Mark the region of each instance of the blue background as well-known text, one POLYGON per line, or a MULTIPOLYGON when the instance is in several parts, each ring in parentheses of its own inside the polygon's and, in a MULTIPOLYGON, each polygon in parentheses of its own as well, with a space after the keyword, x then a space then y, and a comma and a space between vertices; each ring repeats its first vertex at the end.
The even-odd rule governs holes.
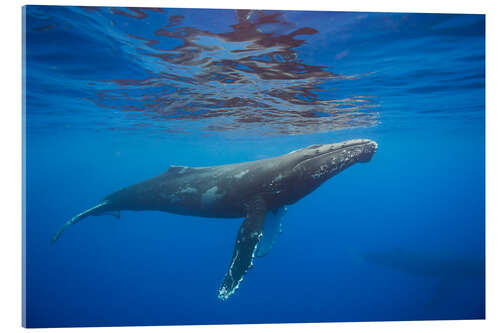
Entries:
MULTIPOLYGON (((202 122, 225 123, 228 117, 248 112, 248 106, 231 105, 227 110, 203 103, 223 88, 198 82, 186 83, 171 77, 156 78, 161 85, 146 85, 141 80, 170 71, 186 79, 204 67, 178 64, 167 65, 148 55, 148 46, 130 34, 158 40, 156 49, 171 50, 182 44, 178 38, 159 37, 154 32, 168 23, 168 17, 183 15, 182 26, 220 34, 230 31, 237 20, 235 11, 167 10, 161 12, 142 10, 147 16, 141 19, 114 12, 110 8, 89 9, 73 7, 25 6, 25 119, 26 327, 253 323, 446 319, 484 319, 485 148, 484 133, 484 15, 301 12, 281 12, 281 20, 291 23, 292 28, 311 27, 318 32, 300 37, 306 42, 290 49, 301 63, 324 67, 324 72, 345 75, 344 79, 310 77, 323 91, 317 91, 317 99, 297 106, 297 110, 350 98, 369 99, 369 106, 353 100, 336 129, 318 126, 336 120, 313 118, 314 126, 291 133, 260 134, 259 128, 279 122, 276 116, 261 122, 239 122, 235 131, 206 131, 197 127, 202 122), (312 144, 341 141, 353 138, 367 138, 377 141, 379 149, 370 163, 355 165, 322 185, 318 190, 288 208, 281 236, 268 256, 256 259, 237 292, 226 303, 217 299, 217 291, 229 263, 240 219, 209 219, 154 212, 122 212, 120 220, 111 216, 91 217, 70 228, 53 247, 48 244, 55 231, 72 216, 92 206, 110 192, 161 173, 171 164, 195 166, 223 164, 272 157, 312 144), (180 113, 164 117, 157 104, 154 115, 127 112, 128 105, 144 103, 146 94, 173 94, 179 87, 184 89, 175 97, 186 111, 192 102, 199 110, 223 112, 212 118, 186 118, 180 113), (347 119, 362 119, 362 126, 351 126, 347 119), (113 79, 142 82, 123 86, 113 79), (177 133, 178 127, 189 131, 177 133)), ((306 84, 302 81, 267 80, 254 73, 240 72, 254 83, 230 86, 235 95, 244 96, 274 89, 288 91, 288 86, 306 84)), ((290 24, 263 25, 260 30, 279 36, 290 32, 290 24)), ((268 101, 277 110, 293 105, 292 99, 268 101)), ((228 40, 208 39, 227 48, 228 40)), ((138 12, 121 9, 131 15, 138 12)))

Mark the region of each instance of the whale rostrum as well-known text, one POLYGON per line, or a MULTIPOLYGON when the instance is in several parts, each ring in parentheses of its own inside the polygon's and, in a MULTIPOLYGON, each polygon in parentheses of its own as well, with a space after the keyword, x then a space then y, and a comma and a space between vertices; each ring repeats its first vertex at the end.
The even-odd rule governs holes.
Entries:
POLYGON ((287 206, 293 204, 310 193, 327 180, 355 163, 370 161, 377 149, 377 145, 373 140, 357 139, 338 143, 314 145, 272 158, 240 163, 205 167, 170 166, 167 171, 155 177, 121 189, 110 194, 95 206, 80 213, 64 224, 51 240, 53 244, 68 227, 89 216, 112 214, 119 217, 120 211, 134 211, 153 210, 184 215, 218 218, 245 218, 239 229, 229 267, 218 293, 219 299, 226 300, 235 292, 247 271, 252 267, 254 256, 267 254, 281 229, 281 225, 287 206))

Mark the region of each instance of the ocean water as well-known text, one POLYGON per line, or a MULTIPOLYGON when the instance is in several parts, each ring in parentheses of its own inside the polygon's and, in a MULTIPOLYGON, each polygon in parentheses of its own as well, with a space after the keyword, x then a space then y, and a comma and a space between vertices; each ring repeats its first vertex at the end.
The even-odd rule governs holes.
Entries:
POLYGON ((485 318, 485 16, 477 15, 335 12, 255 11, 24 6, 24 186, 24 326, 31 327, 266 323, 413 320, 481 319, 485 318), (257 258, 234 295, 222 302, 216 295, 231 259, 235 238, 242 219, 211 219, 148 211, 122 211, 119 220, 112 216, 90 217, 69 228, 55 244, 48 245, 53 235, 71 217, 94 205, 111 192, 167 171, 170 165, 205 166, 254 160, 280 155, 312 144, 336 142, 358 137, 377 141, 379 149, 369 163, 357 164, 340 173, 288 209, 279 238, 268 256, 257 258))

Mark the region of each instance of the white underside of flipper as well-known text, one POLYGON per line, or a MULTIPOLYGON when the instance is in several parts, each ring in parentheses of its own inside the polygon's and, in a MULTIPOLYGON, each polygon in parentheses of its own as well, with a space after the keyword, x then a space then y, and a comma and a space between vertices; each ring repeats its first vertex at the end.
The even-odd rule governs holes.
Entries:
POLYGON ((284 206, 279 208, 274 212, 270 211, 267 212, 262 231, 263 235, 258 245, 255 255, 261 257, 267 255, 277 240, 278 236, 282 231, 282 225, 284 217, 288 209, 284 206))

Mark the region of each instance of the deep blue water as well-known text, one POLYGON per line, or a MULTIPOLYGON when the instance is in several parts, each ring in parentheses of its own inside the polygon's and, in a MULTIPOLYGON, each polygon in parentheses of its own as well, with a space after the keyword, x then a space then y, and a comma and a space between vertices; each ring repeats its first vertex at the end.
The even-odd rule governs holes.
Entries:
POLYGON ((485 317, 484 247, 485 223, 485 20, 484 15, 316 12, 250 12, 219 10, 94 8, 25 6, 25 119, 26 327, 360 321, 446 319, 480 319, 485 317), (120 220, 111 216, 89 217, 71 228, 51 247, 48 241, 66 220, 95 204, 112 191, 164 172, 171 165, 205 166, 253 160, 280 155, 312 144, 342 141, 354 138, 367 138, 377 141, 379 149, 370 162, 350 167, 289 208, 279 240, 267 257, 257 258, 234 296, 222 303, 216 293, 229 264, 236 235, 242 219, 211 219, 156 212, 122 212, 120 220))

